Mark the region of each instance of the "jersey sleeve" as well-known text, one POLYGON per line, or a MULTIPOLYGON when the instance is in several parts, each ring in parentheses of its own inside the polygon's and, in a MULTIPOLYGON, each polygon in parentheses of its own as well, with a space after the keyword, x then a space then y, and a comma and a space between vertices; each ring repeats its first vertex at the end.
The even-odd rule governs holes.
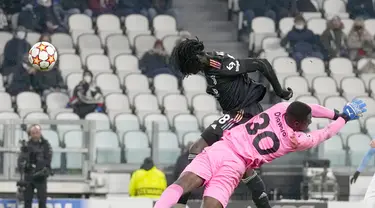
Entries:
POLYGON ((227 76, 235 76, 250 72, 249 71, 245 69, 248 68, 242 62, 242 61, 237 59, 231 55, 223 52, 212 52, 214 53, 210 54, 209 61, 210 68, 212 69, 211 72, 218 75, 227 76))
POLYGON ((334 111, 324 107, 320 105, 314 104, 309 104, 310 107, 312 111, 312 117, 315 118, 324 118, 333 119, 335 115, 335 113, 334 111))
POLYGON ((375 148, 371 148, 366 154, 363 158, 361 163, 357 169, 358 172, 363 172, 363 171, 366 167, 369 162, 373 156, 375 152, 375 148))
POLYGON ((306 134, 304 133, 298 133, 300 134, 293 136, 296 138, 292 138, 292 143, 294 143, 293 140, 296 140, 296 151, 303 151, 312 148, 316 146, 335 135, 340 131, 340 129, 344 127, 346 122, 343 118, 339 117, 337 120, 329 124, 329 125, 322 129, 316 130, 306 134))

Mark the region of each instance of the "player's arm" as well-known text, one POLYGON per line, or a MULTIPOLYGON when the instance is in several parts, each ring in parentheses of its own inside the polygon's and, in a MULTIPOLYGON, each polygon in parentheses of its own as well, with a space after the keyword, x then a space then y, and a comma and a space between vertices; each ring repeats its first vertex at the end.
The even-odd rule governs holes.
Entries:
POLYGON ((371 148, 366 154, 363 158, 361 163, 357 169, 358 172, 363 172, 363 171, 366 167, 369 162, 375 153, 375 148, 371 148))
POLYGON ((339 116, 339 111, 335 110, 333 110, 329 109, 317 104, 309 104, 310 107, 312 111, 312 117, 315 118, 326 118, 332 120, 336 120, 339 116))

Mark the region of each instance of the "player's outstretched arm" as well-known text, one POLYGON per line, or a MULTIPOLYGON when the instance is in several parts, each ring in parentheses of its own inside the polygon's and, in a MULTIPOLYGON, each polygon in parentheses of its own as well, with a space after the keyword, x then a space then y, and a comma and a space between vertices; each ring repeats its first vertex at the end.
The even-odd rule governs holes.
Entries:
POLYGON ((353 177, 350 179, 350 183, 352 184, 355 183, 361 172, 363 172, 363 171, 366 167, 369 162, 375 153, 375 148, 371 148, 366 154, 363 158, 361 163, 354 174, 353 173, 353 177))
POLYGON ((339 116, 339 111, 335 110, 332 110, 317 104, 309 104, 310 107, 312 111, 312 117, 315 118, 325 118, 333 120, 336 120, 339 116))

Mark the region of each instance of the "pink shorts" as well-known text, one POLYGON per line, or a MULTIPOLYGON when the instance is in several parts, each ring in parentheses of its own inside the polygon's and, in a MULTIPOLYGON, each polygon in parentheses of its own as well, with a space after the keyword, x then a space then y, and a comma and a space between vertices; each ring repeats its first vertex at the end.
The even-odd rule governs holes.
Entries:
POLYGON ((203 196, 208 196, 217 199, 221 203, 223 207, 226 207, 231 196, 234 190, 238 185, 242 178, 246 170, 246 166, 244 160, 237 155, 226 143, 226 142, 222 140, 213 144, 212 146, 205 148, 203 152, 198 155, 185 169, 183 172, 190 172, 194 173, 200 177, 205 180, 205 190, 203 196))

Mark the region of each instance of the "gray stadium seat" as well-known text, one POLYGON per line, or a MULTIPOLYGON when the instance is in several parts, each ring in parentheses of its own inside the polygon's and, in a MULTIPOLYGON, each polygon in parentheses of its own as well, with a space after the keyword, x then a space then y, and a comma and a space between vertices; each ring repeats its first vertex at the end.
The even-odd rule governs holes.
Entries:
POLYGON ((273 51, 283 49, 281 45, 280 46, 281 39, 277 37, 268 37, 264 39, 263 38, 262 45, 262 50, 267 51, 273 51))
POLYGON ((128 75, 132 73, 141 73, 141 71, 139 69, 139 61, 137 57, 129 54, 121 54, 115 57, 114 65, 116 69, 116 73, 117 73, 121 80, 128 75))
POLYGON ((283 83, 285 78, 289 76, 293 76, 298 75, 297 70, 297 64, 295 60, 289 57, 279 57, 274 60, 272 64, 280 82, 283 83))
POLYGON ((321 35, 325 30, 327 26, 327 23, 325 19, 321 18, 313 18, 315 19, 310 19, 307 23, 307 28, 311 30, 312 30, 313 33, 317 35, 321 35))
POLYGON ((191 102, 193 97, 198 94, 202 94, 206 93, 207 83, 206 78, 200 75, 191 75, 182 80, 182 85, 184 93, 188 101, 189 106, 191 106, 191 102))
MULTIPOLYGON (((55 117, 56 120, 73 121, 75 121, 80 120, 79 116, 76 114, 72 112, 62 112, 58 114, 55 117)), ((71 130, 80 130, 81 128, 81 126, 80 125, 76 125, 72 124, 66 125, 66 124, 64 125, 60 124, 62 125, 57 125, 57 130, 61 138, 63 137, 65 133, 71 130)))
POLYGON ((366 30, 372 35, 370 36, 374 36, 375 34, 375 27, 374 29, 375 23, 375 19, 366 19, 368 20, 364 20, 366 21, 364 22, 366 30))
POLYGON ((110 122, 109 118, 106 114, 102 113, 99 113, 93 112, 94 113, 90 113, 85 116, 85 120, 94 121, 95 121, 95 130, 106 130, 110 129, 110 122))
POLYGON ((292 89, 293 89, 293 96, 290 101, 292 101, 297 97, 303 95, 310 95, 308 82, 305 78, 298 76, 289 76, 284 79, 284 88, 287 89, 288 87, 292 89))
POLYGON ((139 94, 134 98, 134 102, 135 112, 137 114, 141 121, 143 121, 144 117, 148 114, 153 113, 160 113, 159 105, 155 96, 151 94, 139 94))
POLYGON ((144 126, 148 135, 151 135, 153 129, 153 125, 154 123, 157 124, 157 129, 154 130, 157 131, 165 131, 169 130, 169 123, 167 117, 161 114, 149 114, 144 117, 144 126))
POLYGON ((36 43, 40 41, 39 40, 41 36, 41 34, 36 32, 28 32, 27 35, 26 39, 28 43, 32 46, 36 43))
POLYGON ((83 78, 83 73, 70 73, 66 78, 66 82, 68 89, 70 92, 70 94, 72 94, 74 89, 83 78))
POLYGON ((366 88, 364 83, 361 79, 354 77, 350 77, 346 78, 343 78, 341 82, 341 88, 343 92, 343 94, 342 94, 347 100, 351 100, 356 97, 361 96, 366 96, 369 94, 366 92, 366 88))
POLYGON ((144 160, 146 157, 150 157, 151 153, 151 150, 149 146, 149 141, 148 137, 144 132, 138 131, 131 131, 126 133, 125 133, 123 137, 123 141, 125 148, 125 155, 127 163, 136 163, 141 164, 144 160))
POLYGON ((355 75, 353 72, 353 67, 352 63, 349 59, 345 58, 334 58, 329 61, 329 68, 331 72, 331 77, 333 77, 335 79, 337 83, 340 83, 344 77, 354 77, 355 75))
POLYGON ((193 110, 194 108, 194 113, 197 117, 197 118, 201 125, 202 124, 202 120, 204 116, 210 114, 214 113, 218 113, 216 101, 214 97, 206 94, 201 94, 193 97, 192 104, 193 110))
POLYGON ((375 138, 375 127, 374 129, 375 123, 375 118, 373 115, 372 117, 368 117, 365 121, 365 128, 367 131, 367 132, 371 138, 375 138))
POLYGON ((75 52, 74 46, 73 45, 73 41, 70 35, 69 35, 65 33, 54 33, 51 37, 51 43, 57 48, 58 52, 60 55, 65 53, 70 54, 74 54, 75 52))
POLYGON ((183 135, 183 141, 182 139, 183 143, 181 144, 186 147, 189 143, 193 143, 199 139, 201 138, 201 132, 197 131, 198 132, 187 132, 187 133, 183 135))
MULTIPOLYGON (((58 135, 55 131, 52 130, 42 129, 42 134, 45 139, 48 140, 53 150, 53 148, 60 148, 60 141, 58 135)), ((52 169, 57 169, 61 168, 61 153, 59 152, 53 152, 51 165, 52 169)))
MULTIPOLYGON (((350 149, 351 162, 351 166, 356 167, 361 163, 362 159, 365 154, 369 149, 369 143, 371 140, 371 139, 368 135, 362 134, 354 134, 350 136, 349 136, 347 140, 347 144, 350 149)), ((374 164, 374 158, 371 158, 369 164, 374 164)))
MULTIPOLYGON (((41 112, 30 112, 24 116, 24 120, 33 123, 40 123, 41 120, 45 121, 50 119, 50 116, 49 118, 48 114, 41 112)), ((51 126, 47 124, 43 124, 42 126, 41 124, 42 129, 50 129, 51 127, 51 126)), ((29 124, 28 126, 30 126, 29 124)))
POLYGON ((150 35, 139 35, 135 37, 134 44, 136 56, 139 58, 143 56, 145 52, 146 52, 153 48, 154 45, 157 39, 154 36, 150 35))
POLYGON ((249 36, 249 50, 253 49, 256 53, 260 51, 262 46, 262 40, 268 37, 277 37, 276 28, 275 22, 271 19, 267 17, 257 17, 252 20, 251 27, 252 27, 252 31, 249 36))
POLYGON ((81 61, 83 64, 87 64, 86 59, 89 55, 94 54, 102 54, 104 53, 104 49, 103 51, 101 44, 99 37, 94 34, 83 34, 78 37, 78 46, 80 53, 81 61))
POLYGON ((8 93, 4 92, 0 92, 0 99, 2 103, 1 103, 0 107, 0 111, 13 111, 11 96, 8 93))
POLYGON ((118 133, 119 137, 122 137, 124 133, 128 132, 129 131, 138 131, 140 128, 140 123, 138 117, 133 114, 121 113, 123 114, 118 114, 114 119, 114 124, 116 128, 116 132, 118 133))
POLYGON ((180 150, 178 146, 178 141, 177 136, 172 132, 166 131, 162 131, 157 133, 157 135, 159 139, 158 149, 159 155, 159 160, 158 162, 162 164, 174 164, 180 154, 180 150))
POLYGON ((89 16, 82 14, 74 14, 69 17, 68 23, 71 35, 72 35, 73 40, 74 44, 77 44, 78 40, 77 40, 80 35, 83 34, 94 34, 93 26, 91 18, 89 16))
POLYGON ((160 74, 154 77, 153 84, 155 89, 155 93, 158 99, 160 105, 162 103, 163 99, 164 96, 171 93, 178 93, 180 92, 178 88, 178 81, 176 77, 172 75, 166 74, 160 74))
POLYGON ((348 103, 348 102, 345 98, 338 96, 331 96, 327 97, 324 101, 324 106, 330 109, 334 109, 341 110, 346 103, 348 103))
POLYGON ((59 92, 52 92, 47 95, 46 100, 47 112, 50 114, 51 118, 54 118, 56 114, 60 113, 61 112, 72 112, 72 109, 67 109, 66 106, 69 101, 69 98, 67 94, 59 92))
POLYGON ((173 50, 176 45, 176 42, 181 39, 181 36, 177 35, 168 35, 163 38, 163 45, 166 51, 169 55, 171 54, 173 50))
POLYGON ((202 127, 204 128, 204 129, 209 127, 214 121, 219 119, 221 116, 220 114, 216 113, 212 114, 209 114, 203 117, 202 127))
POLYGON ((107 131, 103 130, 104 131, 98 131, 95 135, 96 157, 96 162, 100 164, 107 163, 113 164, 117 164, 121 162, 121 150, 119 144, 119 140, 116 133, 115 133, 111 131, 107 131))
POLYGON ((119 77, 112 73, 99 73, 95 78, 97 86, 100 87, 101 90, 104 95, 107 95, 111 93, 122 93, 119 77))
MULTIPOLYGON (((13 112, 0 112, 0 140, 3 140, 4 132, 4 124, 10 120, 14 120, 12 119, 18 120, 20 119, 19 115, 13 112)), ((27 139, 27 137, 27 136, 23 138, 26 139, 27 139)), ((17 138, 15 139, 20 139, 18 138, 17 138)))
MULTIPOLYGON (((63 139, 66 148, 83 148, 84 146, 84 136, 83 131, 79 130, 72 130, 65 133, 63 139)), ((66 166, 68 170, 71 169, 82 169, 83 165, 83 155, 84 154, 71 152, 66 154, 66 166)))
POLYGON ((345 2, 342 0, 325 0, 323 4, 323 11, 325 11, 325 17, 328 19, 330 19, 334 17, 334 16, 338 16, 344 19, 347 18, 349 18, 349 13, 346 12, 346 2, 345 2))
POLYGON ((174 118, 177 114, 184 113, 189 113, 188 105, 185 96, 178 94, 169 94, 164 97, 163 102, 164 112, 166 115, 169 121, 172 122, 174 118))
POLYGON ((119 18, 116 16, 112 14, 102 14, 97 17, 96 22, 98 33, 100 37, 103 44, 103 46, 106 42, 106 39, 109 35, 114 34, 122 34, 121 24, 119 18))
POLYGON ((323 60, 313 57, 307 57, 309 58, 304 58, 301 62, 301 68, 303 77, 304 77, 308 80, 309 84, 309 86, 312 86, 312 82, 314 78, 321 76, 326 76, 325 67, 323 60))
POLYGON ((338 135, 336 135, 324 142, 319 146, 319 154, 320 158, 329 159, 331 163, 331 166, 344 166, 346 161, 345 162, 346 155, 344 149, 343 151, 343 142, 347 143, 346 142, 338 135))
POLYGON ((63 77, 65 78, 68 74, 75 72, 83 72, 81 60, 79 56, 75 54, 63 54, 59 56, 59 68, 63 77))
POLYGON ((294 18, 292 17, 284 17, 286 18, 282 18, 279 22, 279 25, 281 36, 282 37, 286 36, 289 31, 291 31, 294 25, 294 18))
POLYGON ((305 102, 303 103, 312 104, 320 104, 320 102, 316 97, 308 95, 304 95, 296 97, 296 101, 305 102))
POLYGON ((177 135, 179 139, 179 143, 181 144, 184 143, 185 145, 185 141, 183 141, 184 135, 189 132, 195 132, 199 131, 199 123, 196 117, 190 114, 178 114, 180 115, 176 115, 173 120, 173 125, 175 129, 177 135))
POLYGON ((130 105, 129 100, 127 96, 121 93, 110 93, 112 94, 108 94, 105 98, 105 103, 106 109, 111 121, 114 121, 114 119, 117 114, 124 113, 131 113, 132 111, 130 107, 130 105))
POLYGON ((116 56, 120 55, 121 54, 131 54, 132 52, 131 48, 130 47, 129 41, 127 37, 121 34, 116 34, 112 35, 109 35, 106 40, 106 47, 108 52, 108 56, 112 65, 114 65, 116 56))
POLYGON ((136 95, 141 94, 146 94, 151 93, 151 91, 149 87, 149 83, 148 79, 145 75, 141 74, 128 74, 124 79, 124 85, 126 90, 126 94, 128 95, 130 103, 133 104, 134 104, 134 99, 136 95))
POLYGON ((364 67, 371 62, 373 63, 371 64, 375 64, 375 59, 363 58, 359 60, 358 59, 357 65, 357 69, 359 73, 359 77, 364 81, 366 88, 366 89, 370 89, 369 85, 371 80, 374 78, 375 78, 375 74, 370 71, 364 70, 368 68, 364 67))
POLYGON ((359 121, 357 120, 352 120, 354 121, 347 122, 347 124, 341 129, 339 133, 343 139, 347 139, 349 135, 356 133, 361 133, 361 125, 359 121))
POLYGON ((156 15, 158 16, 154 17, 153 22, 154 33, 156 38, 160 39, 160 40, 169 35, 178 35, 177 26, 175 18, 173 16, 165 15, 156 15))
POLYGON ((126 33, 129 39, 130 44, 133 46, 135 45, 135 40, 136 36, 141 35, 151 35, 151 32, 149 28, 149 23, 148 19, 144 16, 139 14, 131 14, 126 17, 125 20, 126 33))
POLYGON ((102 54, 92 54, 87 56, 86 63, 87 69, 91 71, 94 75, 105 72, 110 73, 112 73, 110 62, 107 56, 102 54))
POLYGON ((332 96, 338 96, 339 94, 336 81, 332 78, 328 77, 317 77, 313 80, 312 84, 314 92, 314 96, 317 97, 320 101, 324 101, 327 97, 332 96))
POLYGON ((343 27, 344 25, 343 31, 345 35, 349 35, 351 29, 352 29, 354 22, 354 20, 346 18, 347 19, 341 19, 342 24, 343 22, 343 27))
POLYGON ((31 92, 22 92, 18 94, 16 98, 17 110, 21 117, 24 117, 27 113, 34 112, 42 112, 42 102, 40 97, 37 93, 31 92))

